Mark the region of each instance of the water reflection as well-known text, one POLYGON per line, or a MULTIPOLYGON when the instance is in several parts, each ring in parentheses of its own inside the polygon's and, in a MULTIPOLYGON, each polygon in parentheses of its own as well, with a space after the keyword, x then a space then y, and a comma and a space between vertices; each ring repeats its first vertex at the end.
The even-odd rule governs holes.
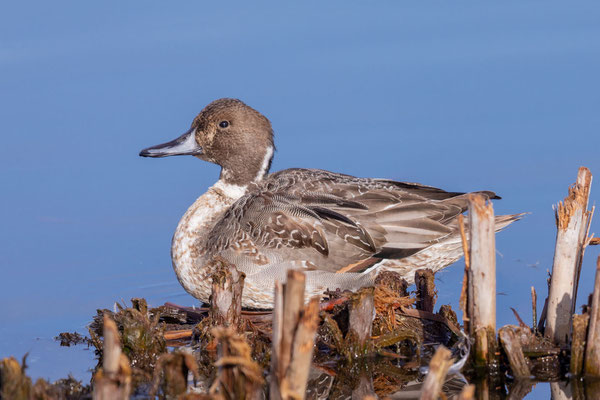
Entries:
MULTIPOLYGON (((391 359, 381 358, 376 360, 354 362, 350 364, 341 363, 337 364, 314 364, 311 370, 308 384, 307 399, 362 399, 368 396, 375 398, 404 399, 420 399, 424 376, 414 362, 409 362, 402 365, 391 359)), ((443 386, 443 391, 446 397, 450 399, 457 397, 468 383, 466 379, 459 373, 448 377, 443 386)))

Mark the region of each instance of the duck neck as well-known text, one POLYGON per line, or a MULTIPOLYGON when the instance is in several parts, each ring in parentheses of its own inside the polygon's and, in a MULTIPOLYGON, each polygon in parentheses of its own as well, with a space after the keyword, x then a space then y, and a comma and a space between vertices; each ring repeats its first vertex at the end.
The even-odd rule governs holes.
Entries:
POLYGON ((246 186, 251 183, 260 182, 268 173, 270 169, 274 152, 274 147, 269 144, 262 153, 255 156, 242 159, 235 159, 222 166, 219 182, 223 182, 222 185, 227 185, 246 186))

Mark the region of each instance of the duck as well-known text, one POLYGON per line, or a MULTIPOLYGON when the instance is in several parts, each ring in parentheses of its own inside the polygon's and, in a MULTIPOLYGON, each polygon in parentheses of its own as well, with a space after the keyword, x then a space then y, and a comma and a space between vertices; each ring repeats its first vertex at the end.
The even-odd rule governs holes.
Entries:
MULTIPOLYGON (((239 99, 223 98, 211 102, 194 118, 188 131, 171 141, 144 149, 138 154, 143 157, 160 158, 169 156, 188 155, 221 166, 219 179, 189 207, 177 225, 171 244, 172 265, 178 280, 185 290, 198 300, 207 303, 211 292, 211 275, 215 257, 221 257, 245 274, 242 302, 244 308, 269 309, 273 306, 275 281, 285 282, 288 270, 293 269, 303 271, 306 277, 306 297, 321 295, 328 290, 353 290, 372 285, 382 271, 395 271, 409 283, 414 281, 415 270, 429 268, 436 272, 459 260, 463 254, 458 217, 467 210, 469 193, 451 192, 417 183, 401 182, 387 179, 363 178, 319 169, 293 168, 270 173, 275 148, 273 128, 268 118, 239 99)), ((521 214, 495 216, 496 230, 500 230, 519 218, 521 214)), ((500 198, 490 191, 475 192, 489 200, 500 198)))

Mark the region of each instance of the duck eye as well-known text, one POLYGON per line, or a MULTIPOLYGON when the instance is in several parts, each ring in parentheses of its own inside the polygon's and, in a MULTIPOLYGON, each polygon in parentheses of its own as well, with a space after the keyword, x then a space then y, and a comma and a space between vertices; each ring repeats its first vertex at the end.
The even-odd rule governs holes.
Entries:
POLYGON ((223 128, 227 128, 229 126, 229 122, 227 121, 221 121, 219 124, 220 127, 223 128))

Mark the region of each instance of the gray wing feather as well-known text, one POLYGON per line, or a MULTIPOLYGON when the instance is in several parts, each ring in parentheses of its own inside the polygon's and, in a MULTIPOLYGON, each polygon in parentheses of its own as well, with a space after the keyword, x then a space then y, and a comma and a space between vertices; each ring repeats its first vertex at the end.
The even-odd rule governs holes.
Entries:
MULTIPOLYGON (((303 260, 307 267, 334 272, 349 265, 373 257, 406 257, 446 238, 457 233, 456 217, 467 209, 467 199, 463 193, 449 192, 423 185, 386 180, 359 178, 320 170, 290 169, 271 174, 255 190, 239 199, 225 214, 215 226, 208 239, 208 248, 215 253, 232 252, 247 254, 252 257, 263 256, 267 264, 275 260, 303 260)), ((478 192, 489 198, 497 197, 491 192, 478 192)))

